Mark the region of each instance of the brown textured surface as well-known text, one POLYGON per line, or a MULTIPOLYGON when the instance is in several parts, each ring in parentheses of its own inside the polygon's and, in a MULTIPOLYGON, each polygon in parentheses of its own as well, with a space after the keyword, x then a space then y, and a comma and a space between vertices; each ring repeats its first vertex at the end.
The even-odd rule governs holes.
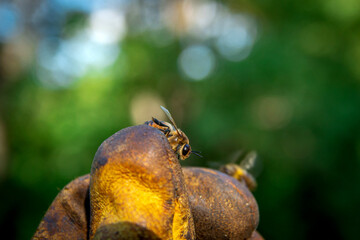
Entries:
POLYGON ((164 239, 194 239, 194 227, 181 169, 177 157, 171 149, 166 137, 158 129, 143 125, 123 129, 104 141, 98 150, 92 164, 90 190, 91 215, 90 228, 90 237, 99 238, 116 234, 122 239, 134 239, 145 232, 153 239, 159 238, 164 239))
POLYGON ((194 218, 197 234, 196 239, 246 239, 259 240, 263 239, 255 230, 258 223, 258 208, 255 200, 244 184, 239 182, 233 178, 214 170, 202 168, 183 168, 183 174, 179 164, 164 135, 154 128, 141 125, 122 130, 107 139, 99 148, 94 159, 92 167, 92 201, 91 214, 88 194, 90 182, 90 175, 77 178, 68 184, 58 195, 49 208, 34 235, 34 239, 87 239, 89 234, 90 216, 91 215, 94 239, 194 239, 194 227, 191 212, 194 218))
POLYGON ((194 220, 197 239, 243 239, 250 238, 252 234, 256 229, 259 219, 258 207, 255 199, 246 186, 235 179, 218 171, 204 168, 183 168, 186 183, 191 207, 194 220))
POLYGON ((74 180, 64 187, 51 204, 35 233, 33 239, 87 239, 87 234, 88 224, 86 211, 88 208, 88 203, 87 195, 90 179, 89 174, 74 180))

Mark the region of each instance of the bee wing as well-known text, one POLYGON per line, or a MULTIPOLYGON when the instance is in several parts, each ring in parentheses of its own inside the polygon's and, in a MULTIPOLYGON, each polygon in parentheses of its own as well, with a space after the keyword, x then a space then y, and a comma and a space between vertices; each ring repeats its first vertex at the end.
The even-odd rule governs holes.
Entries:
POLYGON ((240 149, 238 150, 237 150, 233 153, 230 155, 229 159, 229 163, 236 163, 240 158, 243 155, 244 151, 240 149))
POLYGON ((180 132, 179 132, 175 122, 170 113, 165 107, 161 106, 160 107, 164 112, 170 120, 173 125, 177 131, 180 136, 180 132))
POLYGON ((252 151, 248 153, 245 157, 240 163, 240 167, 241 167, 246 170, 248 170, 254 167, 256 163, 257 159, 257 153, 254 151, 252 151))

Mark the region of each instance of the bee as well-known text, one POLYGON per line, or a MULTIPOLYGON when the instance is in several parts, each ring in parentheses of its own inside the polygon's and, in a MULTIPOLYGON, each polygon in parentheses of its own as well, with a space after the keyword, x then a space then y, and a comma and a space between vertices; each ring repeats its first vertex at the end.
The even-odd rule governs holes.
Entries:
POLYGON ((236 179, 241 182, 244 182, 249 189, 249 190, 253 191, 257 188, 257 184, 256 180, 252 174, 248 172, 249 170, 255 166, 256 159, 258 154, 254 151, 252 151, 246 155, 242 161, 238 164, 230 163, 225 165, 220 168, 220 171, 235 178, 236 179))
POLYGON ((161 108, 170 120, 171 123, 161 121, 153 117, 151 121, 149 121, 145 122, 145 124, 158 129, 164 133, 168 140, 172 149, 177 155, 180 160, 184 160, 189 157, 191 153, 193 153, 201 157, 202 156, 198 154, 199 152, 191 150, 191 146, 189 144, 189 140, 188 138, 183 131, 182 131, 177 127, 175 122, 170 113, 165 107, 161 106, 160 105, 161 108))

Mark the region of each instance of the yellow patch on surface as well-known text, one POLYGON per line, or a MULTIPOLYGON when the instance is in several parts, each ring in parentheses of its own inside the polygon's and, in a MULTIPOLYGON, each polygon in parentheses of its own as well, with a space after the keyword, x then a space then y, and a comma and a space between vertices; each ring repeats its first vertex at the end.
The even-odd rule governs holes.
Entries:
POLYGON ((118 164, 115 169, 113 164, 107 164, 96 172, 95 182, 92 189, 91 197, 94 205, 97 206, 98 211, 94 214, 95 228, 110 224, 122 222, 131 222, 153 231, 157 236, 170 235, 167 237, 171 238, 171 230, 166 233, 162 229, 171 228, 171 222, 166 221, 167 214, 163 214, 168 210, 166 200, 172 198, 169 191, 157 188, 158 184, 152 184, 150 188, 148 183, 154 183, 153 179, 151 175, 132 172, 118 164), (101 181, 96 182, 96 179, 101 179, 101 181))

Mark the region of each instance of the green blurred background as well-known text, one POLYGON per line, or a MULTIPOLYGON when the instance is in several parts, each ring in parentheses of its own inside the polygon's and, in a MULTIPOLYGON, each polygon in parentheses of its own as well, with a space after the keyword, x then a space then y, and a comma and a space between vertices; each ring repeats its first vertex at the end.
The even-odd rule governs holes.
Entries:
POLYGON ((286 1, 251 0, 234 1, 199 1, 73 0, 0 1, 0 223, 3 235, 10 239, 29 239, 58 191, 74 178, 88 173, 95 153, 101 142, 120 129, 147 121, 152 116, 167 120, 158 105, 164 105, 169 109, 178 125, 189 137, 193 149, 202 151, 204 158, 191 157, 181 164, 214 168, 230 161, 239 150, 257 150, 259 159, 255 172, 259 185, 255 193, 260 209, 260 231, 266 239, 353 239, 358 235, 360 200, 360 0, 286 1))

